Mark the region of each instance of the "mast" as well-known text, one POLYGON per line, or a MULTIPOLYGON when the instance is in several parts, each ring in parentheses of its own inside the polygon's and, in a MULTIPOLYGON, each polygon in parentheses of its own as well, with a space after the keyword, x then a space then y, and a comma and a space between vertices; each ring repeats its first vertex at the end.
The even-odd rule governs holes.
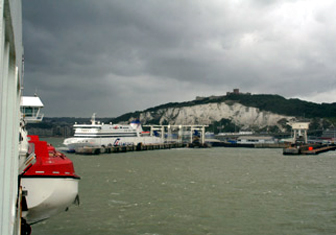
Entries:
POLYGON ((93 113, 93 114, 91 118, 91 124, 94 125, 96 124, 95 118, 96 114, 97 113, 93 113))

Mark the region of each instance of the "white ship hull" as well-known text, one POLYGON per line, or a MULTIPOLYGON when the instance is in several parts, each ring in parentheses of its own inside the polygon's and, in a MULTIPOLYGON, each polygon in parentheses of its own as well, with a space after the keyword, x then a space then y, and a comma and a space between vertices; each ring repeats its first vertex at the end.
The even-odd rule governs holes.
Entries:
POLYGON ((54 178, 40 176, 42 177, 36 177, 22 178, 22 184, 23 190, 27 191, 26 199, 27 203, 28 211, 23 214, 28 223, 31 224, 47 219, 52 216, 66 210, 70 205, 74 203, 78 194, 78 183, 79 179, 71 178, 60 177, 54 178))
POLYGON ((74 151, 78 148, 89 147, 100 147, 115 146, 138 145, 139 143, 144 144, 159 144, 164 143, 164 139, 154 136, 143 135, 143 131, 139 120, 132 121, 130 125, 114 124, 107 124, 96 122, 94 113, 91 120, 91 124, 75 124, 74 126, 75 132, 74 137, 68 138, 64 140, 63 144, 67 146, 70 151, 74 151))
POLYGON ((164 142, 162 138, 157 137, 153 136, 146 136, 142 137, 119 137, 103 138, 105 137, 98 138, 100 137, 92 138, 79 138, 75 137, 66 139, 64 143, 69 149, 70 150, 75 150, 76 148, 89 147, 100 147, 115 146, 136 145, 140 143, 145 144, 159 144, 164 142))

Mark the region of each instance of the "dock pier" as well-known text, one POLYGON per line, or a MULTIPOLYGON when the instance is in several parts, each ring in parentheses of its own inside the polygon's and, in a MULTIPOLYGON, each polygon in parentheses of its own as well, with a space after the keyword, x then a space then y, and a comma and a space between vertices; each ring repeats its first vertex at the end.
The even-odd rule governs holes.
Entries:
POLYGON ((315 144, 309 145, 305 144, 307 145, 296 145, 288 147, 283 149, 283 155, 315 155, 329 151, 335 151, 336 149, 336 144, 315 144))
POLYGON ((181 148, 187 146, 183 143, 165 143, 161 144, 143 144, 133 145, 117 146, 97 147, 86 147, 76 148, 75 151, 76 154, 80 154, 95 155, 103 153, 122 153, 136 151, 137 151, 158 150, 176 148, 181 148))
POLYGON ((291 126, 294 133, 293 140, 291 144, 283 149, 283 155, 316 155, 325 152, 329 151, 336 150, 336 145, 335 143, 329 144, 331 143, 325 144, 327 143, 319 143, 311 144, 313 143, 308 143, 308 139, 307 132, 309 128, 309 122, 295 122, 293 123, 289 123, 287 124, 291 126))

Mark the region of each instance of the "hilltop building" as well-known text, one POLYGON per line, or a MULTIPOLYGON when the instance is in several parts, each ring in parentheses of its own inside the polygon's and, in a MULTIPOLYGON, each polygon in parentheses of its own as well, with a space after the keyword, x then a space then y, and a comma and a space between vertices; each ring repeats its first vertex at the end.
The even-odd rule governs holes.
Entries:
MULTIPOLYGON (((196 96, 196 100, 198 101, 202 100, 207 99, 213 100, 222 98, 225 96, 215 96, 213 95, 208 97, 196 96)), ((228 95, 234 94, 237 95, 251 95, 251 93, 247 92, 248 93, 244 93, 240 92, 238 88, 234 88, 236 89, 233 89, 233 92, 229 92, 229 91, 225 94, 228 95)))
POLYGON ((247 92, 249 93, 244 93, 240 92, 238 88, 233 89, 233 92, 227 92, 227 95, 235 94, 236 95, 244 94, 245 95, 251 95, 251 93, 247 92))

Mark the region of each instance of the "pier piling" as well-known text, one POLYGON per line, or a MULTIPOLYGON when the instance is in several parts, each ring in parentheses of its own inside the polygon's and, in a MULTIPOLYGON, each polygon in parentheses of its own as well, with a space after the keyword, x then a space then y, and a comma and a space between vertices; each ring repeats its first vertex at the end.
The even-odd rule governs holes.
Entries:
POLYGON ((162 149, 181 148, 187 146, 183 143, 173 143, 153 144, 143 144, 139 143, 141 144, 135 145, 117 146, 97 147, 83 147, 75 149, 75 154, 95 155, 103 153, 109 154, 112 153, 122 153, 136 151, 158 150, 162 149))

